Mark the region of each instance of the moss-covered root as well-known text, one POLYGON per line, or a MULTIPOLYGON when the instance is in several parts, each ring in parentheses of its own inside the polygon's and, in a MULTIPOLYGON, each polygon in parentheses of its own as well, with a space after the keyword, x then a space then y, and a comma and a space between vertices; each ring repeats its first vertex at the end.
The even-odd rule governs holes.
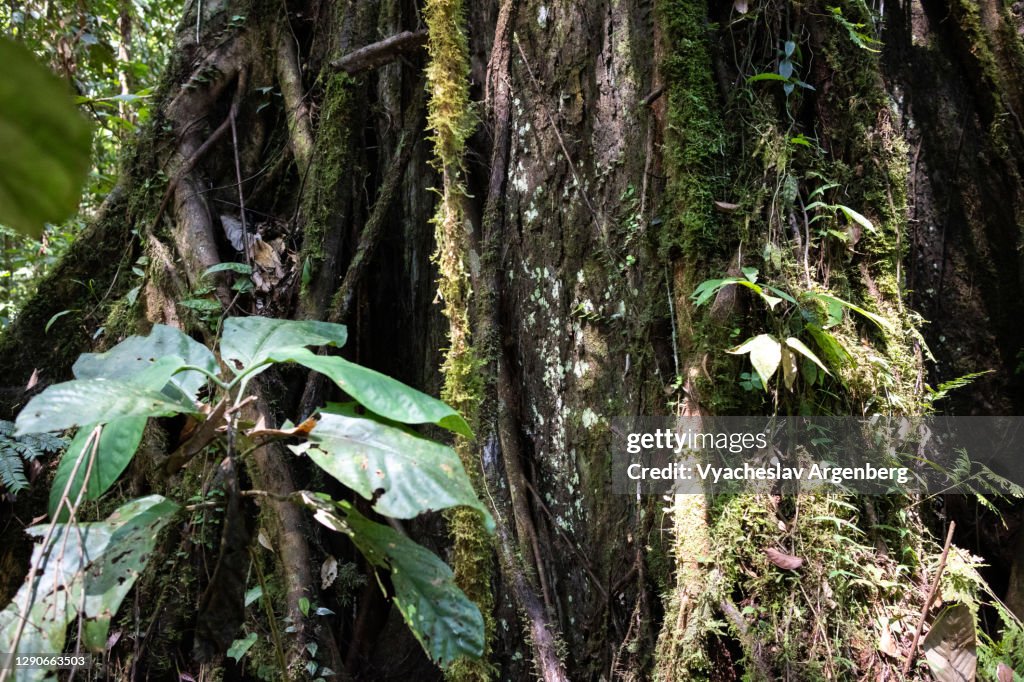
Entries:
MULTIPOLYGON (((457 409, 477 428, 483 388, 472 342, 469 314, 472 289, 466 264, 467 244, 462 203, 466 194, 462 177, 462 161, 466 141, 475 125, 469 98, 469 59, 462 0, 429 0, 424 8, 430 60, 426 70, 429 98, 427 118, 436 161, 443 178, 441 200, 434 220, 437 246, 435 258, 440 274, 438 285, 449 327, 449 343, 443 367, 444 377, 443 399, 457 409)), ((485 619, 485 651, 480 659, 459 659, 447 670, 448 679, 463 682, 489 680, 495 672, 488 662, 494 627, 491 582, 493 561, 489 539, 477 513, 458 509, 448 516, 454 544, 453 567, 457 584, 480 609, 485 619)), ((470 475, 479 470, 473 443, 461 439, 456 448, 470 475)))
POLYGON ((711 667, 703 641, 709 620, 713 615, 713 605, 718 579, 715 572, 708 572, 702 564, 711 555, 711 543, 707 521, 707 502, 703 495, 676 495, 672 509, 672 521, 675 532, 673 555, 675 566, 675 586, 666 599, 665 606, 666 613, 655 654, 655 679, 673 681, 705 678, 711 667))

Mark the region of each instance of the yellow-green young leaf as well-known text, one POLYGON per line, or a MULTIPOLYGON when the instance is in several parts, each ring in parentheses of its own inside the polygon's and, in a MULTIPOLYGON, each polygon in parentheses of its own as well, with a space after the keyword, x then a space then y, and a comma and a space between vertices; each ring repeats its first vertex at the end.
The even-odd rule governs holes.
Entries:
POLYGON ((61 222, 76 211, 90 162, 91 128, 75 107, 67 85, 39 63, 25 47, 0 37, 0 183, 0 222, 23 234, 36 238, 41 236, 45 223, 61 222))
POLYGON ((311 446, 303 450, 314 462, 332 476, 367 499, 375 499, 374 508, 379 513, 396 518, 412 518, 424 512, 462 505, 473 507, 479 511, 489 529, 493 530, 493 520, 485 505, 478 498, 459 458, 452 448, 371 419, 357 418, 323 412, 322 417, 309 435, 311 446))
POLYGON ((781 363, 783 370, 784 383, 788 390, 792 390, 798 373, 798 368, 795 355, 787 348, 781 348, 781 363))
POLYGON ((813 362, 823 371, 827 374, 831 374, 819 358, 801 341, 794 337, 788 337, 786 341, 786 345, 813 362))
POLYGON ((345 502, 334 505, 334 510, 329 510, 325 501, 316 499, 307 493, 301 499, 314 508, 317 520, 330 528, 346 533, 372 566, 390 571, 395 603, 410 629, 430 658, 443 668, 462 656, 478 658, 482 655, 484 643, 484 624, 479 608, 456 586, 451 569, 430 551, 388 527, 368 520, 345 502))
POLYGON ((347 339, 347 329, 344 325, 310 320, 294 321, 253 316, 228 318, 224 324, 221 345, 221 356, 235 372, 254 367, 267 360, 272 353, 288 349, 295 349, 310 346, 343 346, 347 339))
POLYGON ((860 314, 871 321, 884 330, 892 332, 894 331, 892 324, 884 318, 852 303, 829 294, 819 292, 815 292, 813 296, 830 304, 840 305, 860 314))
POLYGON ((781 343, 769 334, 762 334, 748 340, 736 348, 728 351, 732 354, 749 354, 751 362, 760 377, 765 390, 771 377, 775 374, 781 361, 781 343))
POLYGON ((844 205, 838 205, 839 210, 843 212, 846 217, 852 221, 856 222, 871 232, 877 232, 876 228, 870 220, 861 214, 849 207, 844 205))
POLYGON ((472 431, 458 412, 443 402, 410 387, 390 377, 337 356, 322 356, 303 348, 292 348, 269 353, 268 358, 276 362, 294 362, 325 375, 358 402, 377 415, 399 422, 410 424, 433 423, 466 437, 472 437, 472 431))

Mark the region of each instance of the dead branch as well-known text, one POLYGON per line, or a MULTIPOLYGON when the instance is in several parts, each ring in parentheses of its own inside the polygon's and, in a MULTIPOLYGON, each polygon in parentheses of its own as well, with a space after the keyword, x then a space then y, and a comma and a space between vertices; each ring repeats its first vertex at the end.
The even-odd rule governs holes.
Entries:
POLYGON ((903 665, 902 674, 904 678, 908 675, 916 656, 918 644, 928 612, 934 599, 940 583, 947 559, 956 525, 955 522, 951 521, 947 533, 943 550, 939 562, 935 577, 932 582, 926 599, 923 605, 907 657, 903 665))
POLYGON ((427 32, 424 28, 416 32, 407 31, 391 36, 385 39, 358 49, 332 62, 330 66, 354 76, 361 73, 379 68, 395 60, 403 54, 419 49, 425 45, 427 40, 427 32))

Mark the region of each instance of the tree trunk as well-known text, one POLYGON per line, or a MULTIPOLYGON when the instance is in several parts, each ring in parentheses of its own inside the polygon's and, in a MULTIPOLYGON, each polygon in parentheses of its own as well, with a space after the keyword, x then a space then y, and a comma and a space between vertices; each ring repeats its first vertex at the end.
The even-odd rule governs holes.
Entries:
MULTIPOLYGON (((611 495, 610 419, 639 414, 910 412, 921 410, 927 345, 936 356, 932 380, 992 368, 954 407, 1002 414, 1019 410, 1020 239, 1024 210, 1020 16, 993 0, 905 0, 871 8, 856 2, 769 5, 598 0, 588 3, 318 0, 277 3, 217 0, 187 5, 153 122, 125 160, 124 177, 102 211, 0 342, 8 382, 22 387, 37 368, 47 383, 65 379, 77 354, 165 322, 211 342, 222 314, 328 319, 350 325, 346 356, 448 400, 470 418, 477 438, 455 444, 498 523, 494 538, 461 514, 409 523, 412 535, 449 555, 461 585, 488 616, 488 654, 484 662, 459 662, 448 675, 468 679, 685 679, 732 667, 794 679, 813 670, 842 674, 828 659, 854 661, 860 673, 895 666, 874 656, 875 639, 849 639, 840 653, 811 641, 794 673, 776 640, 754 645, 735 603, 752 596, 746 577, 776 526, 764 523, 763 500, 680 499, 663 515, 661 501, 611 495), (890 320, 892 334, 846 324, 840 332, 856 362, 830 390, 744 392, 737 359, 722 352, 763 321, 760 310, 728 288, 710 308, 694 308, 689 295, 700 281, 745 267, 788 287, 827 287, 890 320), (869 217, 874 234, 837 214, 813 225, 807 216, 816 188, 836 182, 827 199, 869 217), (228 273, 202 274, 226 260, 253 263, 255 291, 239 294, 228 273), (756 73, 780 74, 792 56, 793 78, 750 80, 756 73), (823 224, 840 236, 812 235, 823 224)), ((427 679, 438 676, 375 585, 342 539, 322 534, 286 503, 267 503, 258 519, 275 553, 252 547, 295 630, 284 635, 290 676, 299 679, 313 641, 319 661, 351 679, 427 679), (352 565, 349 584, 318 590, 319 564, 328 554, 352 565), (330 607, 338 615, 310 620, 301 613, 303 597, 330 607)), ((135 675, 199 670, 191 657, 198 601, 207 579, 199 553, 181 560, 182 584, 151 574, 136 587, 156 606, 122 622, 140 635, 135 675)), ((282 370, 262 382, 258 409, 271 423, 302 419, 334 394, 315 377, 282 370)), ((286 495, 314 474, 268 447, 247 463, 244 477, 263 490, 286 495)), ((206 475, 199 457, 179 477, 167 479, 139 460, 127 487, 187 498, 199 491, 206 475)), ((187 529, 164 541, 168 558, 202 541, 187 529)), ((249 677, 275 670, 272 651, 256 649, 249 677)), ((0 416, 11 417, 29 396, 9 389, 0 416)), ((781 617, 784 601, 756 604, 767 622, 781 617)), ((28 544, 17 527, 3 534, 22 557, 28 544)), ((905 521, 917 546, 926 542, 922 524, 905 521)), ((159 442, 175 443, 177 425, 164 423, 159 442)), ((857 514, 899 512, 867 501, 857 514)), ((920 597, 903 593, 889 600, 904 607, 920 597)), ((835 631, 827 612, 812 627, 835 631)), ((38 514, 26 496, 19 518, 38 514)), ((127 661, 132 647, 121 643, 114 654, 127 661)))

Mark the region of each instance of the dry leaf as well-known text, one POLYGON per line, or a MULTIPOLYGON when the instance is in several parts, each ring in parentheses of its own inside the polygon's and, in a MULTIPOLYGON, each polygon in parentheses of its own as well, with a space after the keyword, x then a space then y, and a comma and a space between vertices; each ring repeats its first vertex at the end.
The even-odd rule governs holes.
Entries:
POLYGON ((35 368, 32 373, 28 382, 25 388, 26 392, 32 389, 37 385, 39 378, 39 372, 38 368, 35 368))
POLYGON ((309 434, 316 425, 318 421, 312 417, 308 418, 298 425, 290 429, 275 429, 265 428, 265 420, 261 414, 254 428, 245 432, 248 437, 267 436, 289 437, 292 436, 303 436, 309 434))
POLYGON ((943 611, 932 625, 922 644, 926 659, 933 675, 938 682, 958 682, 975 679, 977 664, 976 638, 974 616, 965 604, 956 604, 943 611))
POLYGON ((329 555, 322 564, 320 572, 321 575, 322 585, 321 589, 325 590, 331 586, 337 577, 338 573, 338 562, 334 557, 329 555))
MULTIPOLYGON (((715 208, 721 212, 729 213, 737 211, 739 209, 739 205, 735 203, 720 201, 715 200, 714 203, 715 208)), ((744 3, 744 9, 746 6, 745 1, 744 3)))
POLYGON ((264 530, 261 528, 258 533, 257 537, 259 544, 269 551, 273 552, 273 548, 264 530))
POLYGON ((775 565, 780 568, 787 570, 797 570, 803 565, 804 561, 802 558, 788 554, 782 552, 773 548, 768 548, 763 551, 767 558, 775 565))
POLYGON ((239 219, 228 215, 221 215, 220 218, 226 236, 234 249, 239 252, 245 252, 245 235, 243 230, 242 223, 239 219))
POLYGON ((895 658, 901 658, 900 653, 893 638, 890 626, 889 618, 883 617, 879 619, 880 633, 878 647, 879 651, 895 658))
POLYGON ((1013 669, 1005 663, 1000 662, 997 667, 996 675, 997 679, 997 682, 1014 682, 1014 678, 1015 674, 1013 669))
POLYGON ((745 14, 748 10, 748 0, 734 0, 733 7, 736 12, 740 14, 745 14))

